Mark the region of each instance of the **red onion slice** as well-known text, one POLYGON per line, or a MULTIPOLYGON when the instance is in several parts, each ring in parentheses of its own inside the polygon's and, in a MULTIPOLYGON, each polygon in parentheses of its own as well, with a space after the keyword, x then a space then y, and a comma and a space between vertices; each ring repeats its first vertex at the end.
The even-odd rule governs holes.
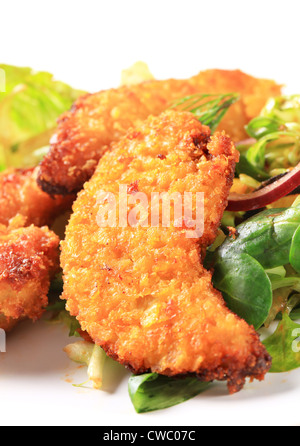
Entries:
POLYGON ((239 194, 231 194, 229 197, 227 211, 247 211, 264 208, 266 206, 284 197, 294 191, 300 184, 300 162, 293 170, 273 183, 268 185, 262 189, 256 191, 245 195, 239 194))

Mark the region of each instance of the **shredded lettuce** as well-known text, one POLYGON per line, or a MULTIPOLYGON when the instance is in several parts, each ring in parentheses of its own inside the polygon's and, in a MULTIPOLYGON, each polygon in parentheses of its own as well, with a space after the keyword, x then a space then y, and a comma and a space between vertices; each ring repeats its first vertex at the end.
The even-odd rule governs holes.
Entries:
POLYGON ((258 117, 254 118, 246 127, 247 134, 255 140, 247 147, 241 145, 237 147, 241 150, 241 160, 238 166, 238 172, 248 174, 258 180, 266 179, 266 176, 272 177, 284 173, 289 169, 297 165, 300 160, 300 95, 293 95, 291 96, 282 96, 270 99, 258 117))
POLYGON ((106 355, 102 348, 95 344, 84 341, 79 341, 75 343, 66 346, 64 350, 72 361, 88 366, 88 374, 89 380, 93 382, 93 387, 98 390, 102 387, 103 376, 103 372, 106 355))

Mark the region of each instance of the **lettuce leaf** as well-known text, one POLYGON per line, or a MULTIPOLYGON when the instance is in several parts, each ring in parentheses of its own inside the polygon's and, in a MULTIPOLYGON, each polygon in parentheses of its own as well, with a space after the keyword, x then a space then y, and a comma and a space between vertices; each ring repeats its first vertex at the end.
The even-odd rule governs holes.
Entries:
POLYGON ((290 371, 300 367, 300 343, 298 339, 300 336, 300 324, 293 322, 287 314, 283 314, 282 319, 277 328, 274 334, 265 340, 264 344, 272 358, 272 367, 270 371, 272 373, 278 373, 290 371))
POLYGON ((5 91, 0 93, 0 171, 8 167, 27 167, 36 165, 47 150, 47 145, 55 127, 57 118, 64 112, 70 108, 72 104, 83 92, 72 88, 68 85, 54 79, 52 74, 45 72, 36 72, 30 68, 0 64, 0 71, 5 74, 5 91))
POLYGON ((147 373, 149 374, 137 375, 139 376, 133 375, 129 380, 129 394, 133 405, 137 413, 143 413, 167 408, 184 402, 198 395, 209 387, 210 383, 200 381, 196 378, 190 377, 179 379, 164 376, 154 373, 147 373))

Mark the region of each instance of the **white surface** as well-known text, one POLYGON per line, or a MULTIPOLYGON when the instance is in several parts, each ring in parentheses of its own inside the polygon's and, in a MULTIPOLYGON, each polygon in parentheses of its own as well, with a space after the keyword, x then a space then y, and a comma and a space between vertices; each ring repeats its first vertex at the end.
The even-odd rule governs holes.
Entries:
POLYGON ((47 0, 11 0, 0 2, 1 25, 0 30, 0 62, 29 66, 54 72, 57 78, 71 83, 75 86, 93 91, 118 85, 121 70, 140 60, 146 61, 156 77, 187 77, 207 68, 242 69, 254 75, 276 78, 280 82, 297 87, 299 75, 299 20, 300 4, 298 0, 253 0, 246 2, 238 0, 153 0, 149 2, 133 0, 47 0))
MULTIPOLYGON (((300 5, 298 0, 223 1, 172 1, 166 0, 138 1, 72 1, 68 0, 36 1, 11 0, 0 4, 1 23, 0 32, 0 62, 28 66, 53 72, 57 78, 91 91, 118 85, 121 70, 138 60, 146 60, 156 78, 187 77, 207 68, 240 68, 254 75, 272 78, 288 85, 291 92, 299 92, 299 19, 300 5)), ((127 392, 127 375, 120 380, 115 377, 107 393, 75 388, 65 380, 70 379, 77 383, 85 380, 85 373, 69 362, 61 350, 69 340, 62 327, 52 327, 42 322, 33 326, 26 324, 20 327, 9 337, 7 354, 0 354, 0 425, 35 424, 160 425, 279 424, 295 425, 300 423, 298 406, 300 398, 299 371, 281 375, 269 375, 264 383, 248 384, 244 391, 231 397, 227 396, 225 386, 220 384, 191 401, 165 411, 143 415, 134 414, 127 392)))
POLYGON ((79 369, 77 365, 69 361, 62 349, 70 340, 64 327, 50 325, 42 321, 34 325, 26 323, 18 327, 8 340, 7 353, 0 355, 0 393, 1 397, 0 418, 0 425, 95 425, 108 426, 121 425, 125 426, 146 425, 156 426, 163 425, 211 425, 300 425, 299 402, 300 396, 299 371, 284 374, 268 375, 265 382, 248 384, 242 392, 233 396, 228 396, 225 383, 213 384, 211 389, 186 403, 161 411, 136 415, 129 398, 127 388, 129 374, 120 366, 112 368, 108 366, 104 380, 104 391, 73 387, 71 383, 79 384, 87 380, 86 369, 79 369))

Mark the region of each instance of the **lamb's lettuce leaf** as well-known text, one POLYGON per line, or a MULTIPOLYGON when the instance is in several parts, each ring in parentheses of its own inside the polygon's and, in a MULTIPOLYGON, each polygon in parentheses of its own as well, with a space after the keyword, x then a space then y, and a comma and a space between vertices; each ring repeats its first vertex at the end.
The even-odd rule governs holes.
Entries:
POLYGON ((179 404, 196 396, 207 389, 210 383, 201 382, 196 378, 191 377, 180 379, 171 378, 154 373, 149 373, 137 376, 132 376, 129 380, 129 394, 134 407, 137 413, 143 413, 151 411, 163 409, 179 404))
POLYGON ((257 329, 264 324, 269 325, 281 310, 293 293, 300 292, 299 262, 300 242, 299 232, 300 224, 300 204, 297 200, 291 208, 271 209, 262 212, 236 227, 236 236, 226 238, 222 245, 209 255, 205 266, 214 269, 213 281, 216 288, 222 292, 225 300, 230 308, 236 313, 257 329))

